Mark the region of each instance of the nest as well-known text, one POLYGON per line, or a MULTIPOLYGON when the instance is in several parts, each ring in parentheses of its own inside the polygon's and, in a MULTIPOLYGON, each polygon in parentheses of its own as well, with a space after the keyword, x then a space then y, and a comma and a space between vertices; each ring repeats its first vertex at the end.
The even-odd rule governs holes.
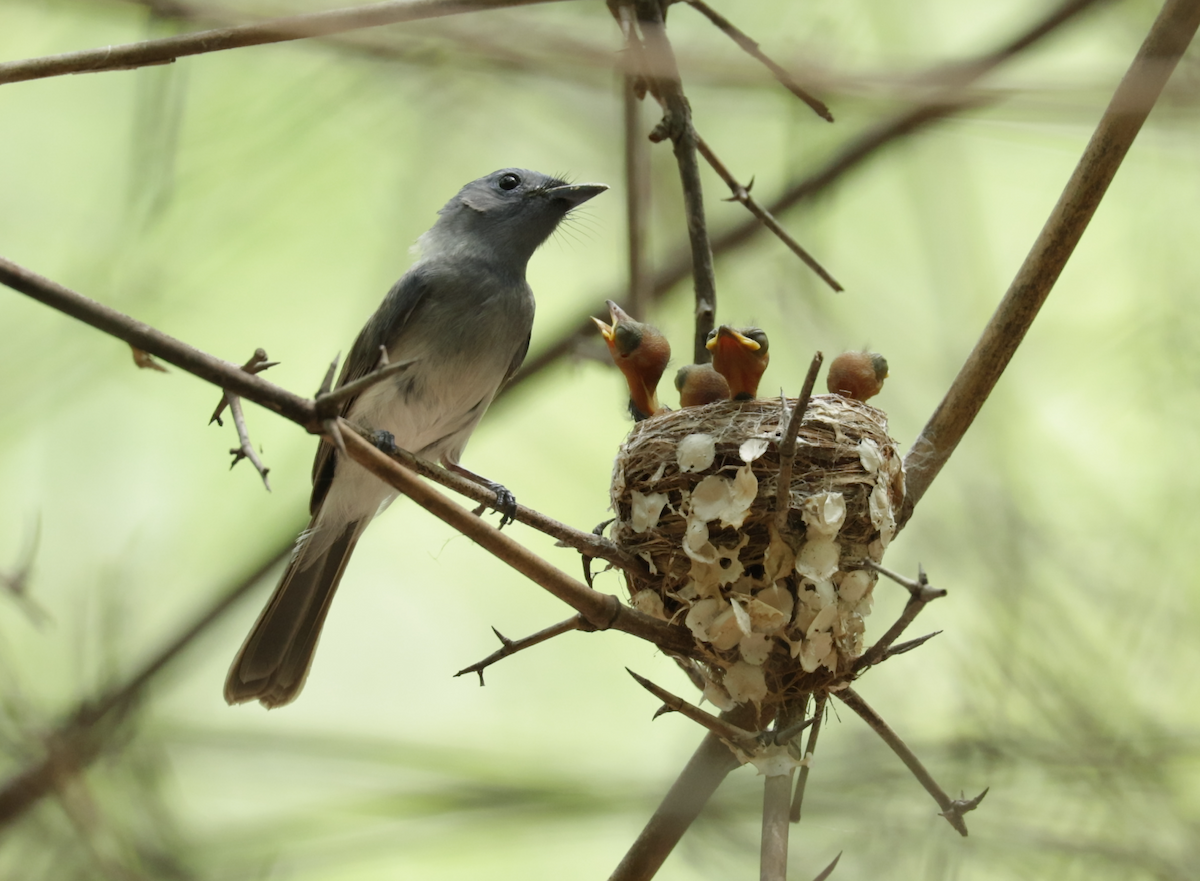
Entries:
POLYGON ((636 425, 617 454, 612 485, 614 542, 649 563, 652 579, 628 579, 632 604, 640 610, 689 628, 697 645, 692 667, 708 698, 723 709, 751 701, 769 716, 774 705, 843 682, 863 650, 864 618, 870 611, 876 575, 864 560, 879 562, 893 535, 904 492, 903 463, 887 430, 886 414, 870 405, 836 395, 813 396, 798 432, 785 519, 776 518, 783 434, 796 401, 760 400, 715 403, 654 416, 636 425))

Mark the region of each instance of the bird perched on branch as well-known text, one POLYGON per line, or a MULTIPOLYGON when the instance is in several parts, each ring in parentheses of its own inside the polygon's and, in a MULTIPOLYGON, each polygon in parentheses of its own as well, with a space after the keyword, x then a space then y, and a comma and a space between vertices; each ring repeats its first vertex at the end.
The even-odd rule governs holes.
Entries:
POLYGON ((606 300, 610 315, 611 325, 592 317, 607 345, 614 362, 624 375, 630 392, 629 410, 635 421, 640 421, 663 410, 657 398, 657 386, 670 358, 670 345, 666 338, 657 328, 633 319, 613 301, 606 300))
POLYGON ((709 364, 689 364, 680 368, 675 378, 675 385, 680 394, 680 403, 682 407, 699 406, 721 400, 730 400, 730 388, 727 380, 709 364))
MULTIPOLYGON (((534 297, 525 278, 527 261, 571 210, 608 188, 599 184, 572 184, 535 172, 510 167, 467 184, 439 212, 437 223, 418 240, 422 256, 393 287, 356 338, 336 385, 341 387, 374 371, 384 350, 390 363, 405 362, 409 365, 341 404, 341 416, 375 432, 383 447, 390 443, 440 463, 496 490, 501 508, 516 508, 510 492, 457 465, 468 439, 500 388, 512 377, 526 356, 534 314, 534 297)), ((256 699, 270 709, 293 701, 304 684, 329 606, 353 549, 370 521, 397 493, 353 461, 342 458, 328 440, 321 441, 314 463, 311 519, 280 582, 231 666, 223 693, 230 704, 256 699)))
POLYGON ((760 380, 769 363, 768 340, 764 331, 755 327, 735 329, 727 325, 723 325, 710 332, 705 346, 713 354, 713 368, 727 380, 730 390, 730 397, 735 400, 747 400, 755 398, 760 380))
POLYGON ((881 354, 863 351, 843 353, 835 358, 830 365, 827 376, 827 387, 830 392, 864 402, 880 392, 884 381, 888 376, 888 363, 881 354))

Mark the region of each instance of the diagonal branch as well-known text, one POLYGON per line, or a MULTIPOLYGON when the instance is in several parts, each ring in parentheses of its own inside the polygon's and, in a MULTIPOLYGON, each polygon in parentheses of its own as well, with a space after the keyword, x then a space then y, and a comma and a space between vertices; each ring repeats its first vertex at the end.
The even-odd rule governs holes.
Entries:
POLYGON ((900 523, 904 523, 973 422, 1027 332, 1081 238, 1122 161, 1200 23, 1200 0, 1167 0, 1111 100, 1059 200, 1004 297, 954 381, 905 458, 907 492, 900 523))
POLYGON ((460 670, 454 674, 455 678, 471 673, 477 673, 480 686, 485 685, 483 672, 486 668, 503 659, 555 637, 573 631, 593 631, 581 615, 577 615, 521 639, 513 640, 506 637, 493 626, 492 631, 501 642, 501 647, 482 660, 460 670))
POLYGON ((556 0, 386 0, 368 5, 273 19, 257 23, 208 30, 177 36, 0 64, 0 84, 71 74, 133 69, 144 66, 171 63, 180 57, 335 34, 353 30, 477 11, 552 2, 556 0))

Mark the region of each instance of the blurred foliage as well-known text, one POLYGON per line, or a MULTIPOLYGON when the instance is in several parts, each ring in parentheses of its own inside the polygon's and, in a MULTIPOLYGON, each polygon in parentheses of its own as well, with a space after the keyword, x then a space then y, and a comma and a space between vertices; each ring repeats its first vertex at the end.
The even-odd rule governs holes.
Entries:
MULTIPOLYGON (((894 756, 844 708, 824 732, 792 850, 793 877, 808 878, 844 850, 835 878, 1194 878, 1200 875, 1200 585, 1188 549, 1200 543, 1198 443, 1200 436, 1200 248, 1200 57, 1192 49, 1151 117, 1022 350, 887 560, 902 572, 924 563, 934 584, 949 589, 912 632, 945 631, 923 648, 874 670, 858 687, 951 792, 992 790, 960 840, 894 756)), ((188 58, 162 67, 0 86, 0 254, 239 364, 259 345, 282 363, 269 378, 307 393, 411 259, 405 251, 462 182, 511 164, 614 184, 533 259, 529 278, 540 299, 533 353, 621 289, 625 264, 619 96, 612 68, 620 40, 603 4, 574 1, 188 58)), ((236 609, 151 688, 94 768, 0 834, 0 878, 604 878, 700 738, 680 717, 649 721, 656 705, 627 678, 623 665, 683 692, 672 662, 622 635, 573 633, 493 667, 485 689, 452 673, 492 651, 491 625, 515 637, 567 616, 562 607, 411 506, 400 503, 365 537, 346 578, 303 699, 278 714, 221 702, 222 675, 269 585, 236 609)), ((256 407, 247 407, 252 435, 271 470, 272 495, 247 465, 228 471, 233 428, 204 427, 218 394, 181 372, 135 371, 126 346, 8 290, 0 291, 0 571, 11 572, 41 519, 29 589, 50 623, 0 598, 0 775, 6 778, 40 756, 42 739, 78 702, 126 676, 271 550, 290 543, 304 516, 313 438, 256 407)), ((796 391, 811 353, 868 345, 887 354, 893 374, 879 401, 906 447, 937 403, 1044 221, 1157 5, 1135 1, 1102 4, 977 85, 996 102, 896 144, 783 222, 848 288, 835 296, 767 236, 718 260, 719 318, 770 332, 773 360, 764 387, 796 391)), ((723 10, 832 106, 838 123, 823 124, 689 8, 673 7, 669 21, 698 130, 765 202, 871 124, 909 105, 924 69, 984 52, 1040 15, 1045 5, 761 0, 723 10)), ((620 382, 593 344, 497 404, 469 448, 464 464, 509 485, 523 502, 586 530, 605 517, 612 454, 627 429, 620 382)), ((0 60, 128 42, 233 20, 230 10, 203 2, 9 0, 0 6, 0 60)), ((659 878, 754 877, 761 782, 744 770, 731 777, 659 878)), ((653 150, 655 258, 675 254, 683 238, 678 179, 668 148, 653 150)), ((690 336, 690 289, 682 284, 650 315, 686 353, 690 336)), ((744 219, 706 170, 709 223, 719 231, 744 219)), ((575 556, 518 526, 512 533, 573 573, 575 556)), ((870 631, 880 633, 904 599, 882 583, 870 631)), ((317 0, 240 4, 238 16, 321 8, 317 0)))

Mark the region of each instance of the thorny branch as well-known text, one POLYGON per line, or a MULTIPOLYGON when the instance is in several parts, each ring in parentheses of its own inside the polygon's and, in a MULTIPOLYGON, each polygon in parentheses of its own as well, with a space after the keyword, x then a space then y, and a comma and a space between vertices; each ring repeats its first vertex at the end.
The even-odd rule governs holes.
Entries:
MULTIPOLYGON (((269 491, 268 471, 259 458, 251 442, 239 398, 231 392, 226 391, 210 419, 209 424, 215 422, 220 426, 224 426, 220 416, 227 405, 233 416, 236 431, 239 438, 239 447, 230 450, 233 459, 231 468, 243 459, 249 459, 260 475, 265 487, 269 491)), ((280 363, 269 361, 265 350, 259 347, 241 368, 247 372, 255 375, 280 363)))
POLYGON ((253 46, 324 36, 360 29, 489 9, 495 9, 549 2, 555 0, 388 0, 360 6, 273 19, 257 23, 210 30, 129 44, 10 62, 0 64, 0 84, 71 74, 133 69, 144 66, 171 63, 182 57, 253 46))
POLYGON ((943 589, 937 589, 930 586, 923 568, 919 566, 919 575, 916 581, 905 578, 875 563, 868 558, 864 558, 863 564, 905 587, 910 592, 910 598, 899 617, 882 637, 855 661, 853 670, 857 674, 880 662, 886 657, 891 646, 929 602, 945 596, 947 592, 943 589))
POLYGON ((943 791, 917 757, 903 741, 886 723, 853 689, 848 687, 833 694, 862 718, 899 757, 938 804, 941 809, 941 814, 965 838, 968 832, 962 815, 976 808, 986 794, 987 790, 972 800, 953 800, 943 791))
MULTIPOLYGON (((1017 36, 972 60, 953 65, 953 84, 909 109, 883 122, 854 139, 818 168, 796 181, 765 208, 775 217, 818 195, 880 153, 888 144, 922 132, 939 120, 984 105, 986 101, 978 96, 967 96, 965 89, 985 74, 1039 41, 1102 0, 1067 0, 1017 36)), ((527 360, 520 372, 506 388, 505 392, 538 374, 575 350, 581 340, 593 338, 595 331, 590 312, 572 321, 569 330, 527 360)), ((692 269, 691 251, 685 243, 672 249, 675 256, 654 274, 650 294, 652 302, 659 300, 690 274, 692 269)), ((750 242, 762 231, 764 225, 757 219, 750 219, 712 237, 711 246, 712 255, 730 254, 750 242)), ((926 74, 929 79, 946 80, 947 65, 938 65, 926 74)), ((619 291, 609 298, 619 299, 619 291)))
POLYGON ((821 693, 815 697, 811 727, 806 745, 804 758, 809 760, 800 766, 795 791, 790 810, 789 818, 792 823, 800 822, 801 817, 803 800, 807 782, 811 767, 810 763, 815 751, 822 724, 828 698, 828 693, 821 693))
POLYGON ((743 186, 732 174, 698 134, 696 138, 698 151, 729 187, 732 193, 730 200, 742 204, 782 241, 809 267, 837 293, 845 290, 816 259, 810 254, 779 224, 777 220, 750 195, 751 184, 743 186))
POLYGON ((760 744, 755 733, 732 724, 726 719, 707 712, 626 668, 631 677, 640 685, 663 702, 665 708, 670 711, 677 712, 700 725, 745 753, 752 754, 760 744))
POLYGON ((811 362, 800 395, 793 409, 779 447, 781 462, 775 506, 775 525, 777 529, 784 529, 790 509, 790 492, 798 432, 809 403, 819 370, 823 362, 823 354, 817 351, 811 362))
POLYGON ((629 57, 637 65, 636 72, 663 108, 663 118, 650 134, 650 140, 656 143, 671 138, 680 174, 689 239, 695 303, 694 363, 707 363, 710 357, 705 345, 708 335, 715 325, 716 291, 712 252, 704 209, 702 188, 697 159, 697 136, 692 124, 690 106, 684 93, 673 50, 666 33, 662 8, 657 0, 631 0, 616 5, 616 13, 630 50, 629 57), (627 15, 630 4, 635 12, 641 41, 627 15))
POLYGON ((104 750, 116 726, 134 706, 148 684, 156 677, 204 632, 291 553, 290 542, 261 563, 249 574, 222 592, 203 615, 181 631, 159 652, 124 682, 105 691, 90 701, 81 701, 61 725, 45 737, 45 757, 0 783, 0 828, 12 822, 44 797, 59 789, 72 777, 86 769, 104 750))
POLYGON ((822 118, 829 122, 833 122, 833 115, 825 104, 802 87, 790 73, 762 52, 758 43, 701 0, 684 0, 691 6, 706 17, 717 27, 725 33, 747 53, 768 68, 780 83, 806 104, 822 118))
POLYGON ((506 637, 493 627, 493 631, 502 644, 500 648, 482 660, 463 669, 454 674, 456 678, 469 673, 477 673, 480 686, 485 685, 483 671, 496 662, 555 637, 572 631, 581 630, 589 631, 594 629, 579 614, 570 618, 521 639, 513 640, 506 637))

